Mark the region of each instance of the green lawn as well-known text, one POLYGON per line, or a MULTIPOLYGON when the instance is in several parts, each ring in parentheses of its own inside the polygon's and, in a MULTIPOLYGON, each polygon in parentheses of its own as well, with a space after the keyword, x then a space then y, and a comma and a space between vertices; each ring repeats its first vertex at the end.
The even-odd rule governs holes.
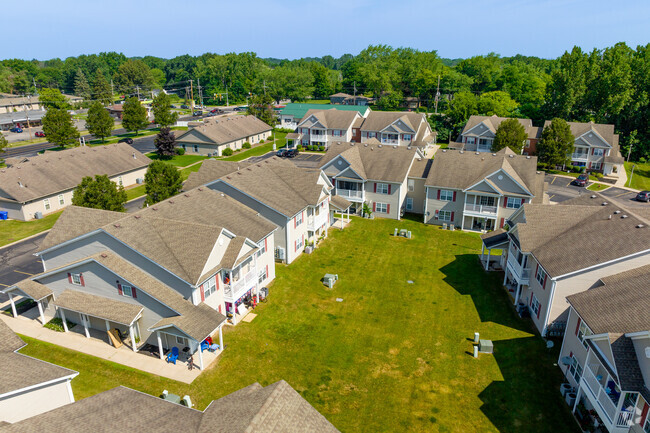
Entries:
POLYGON ((628 183, 626 183, 626 186, 639 190, 650 190, 650 163, 636 163, 626 162, 625 167, 628 179, 628 183), (630 177, 631 173, 632 165, 635 165, 634 172, 632 176, 632 181, 630 185, 630 177))
POLYGON ((559 391, 561 372, 555 365, 558 351, 549 352, 541 338, 534 334, 530 323, 517 318, 501 285, 502 273, 485 273, 479 265, 480 242, 477 235, 445 231, 413 221, 369 220, 354 218, 351 226, 342 231, 334 230, 312 255, 305 255, 289 266, 278 265, 276 281, 270 286, 269 302, 259 305, 255 321, 224 330, 227 348, 217 363, 188 386, 30 339, 22 352, 81 372, 71 383, 78 400, 122 384, 158 396, 164 388, 178 395, 188 394, 201 410, 211 401, 257 381, 264 386, 284 378, 342 432, 578 432, 559 391), (494 341, 494 355, 481 354, 477 360, 471 356, 474 331, 494 341), (332 290, 326 289, 319 280, 326 272, 337 273, 340 279, 332 290), (412 230, 413 240, 389 236, 395 227, 412 230))
POLYGON ((145 184, 142 184, 125 190, 127 194, 127 201, 140 197, 146 194, 145 188, 145 184))
MULTIPOLYGON (((246 159, 250 157, 263 155, 273 150, 273 139, 260 145, 247 150, 244 150, 236 153, 229 157, 219 158, 228 161, 240 161, 246 159)), ((285 141, 286 133, 282 132, 274 132, 275 138, 276 149, 278 149, 286 144, 285 141)))
MULTIPOLYGON (((206 156, 185 154, 186 155, 175 155, 170 159, 162 159, 163 161, 176 167, 185 167, 189 165, 203 160, 207 158, 206 156)), ((154 152, 146 154, 150 159, 154 160, 158 160, 159 156, 154 152)))
POLYGON ((315 104, 329 104, 331 103, 329 99, 309 99, 311 100, 307 100, 306 103, 315 104))
POLYGON ((200 167, 201 167, 202 163, 199 163, 194 165, 187 168, 182 169, 181 172, 181 176, 183 180, 187 180, 188 177, 191 172, 195 172, 199 171, 200 167))
POLYGON ((606 189, 610 187, 612 185, 609 185, 601 183, 593 183, 587 187, 588 190, 595 191, 601 191, 606 189))
POLYGON ((45 216, 43 219, 28 221, 22 221, 12 220, 0 221, 0 247, 36 234, 43 231, 51 228, 59 217, 62 211, 45 216))

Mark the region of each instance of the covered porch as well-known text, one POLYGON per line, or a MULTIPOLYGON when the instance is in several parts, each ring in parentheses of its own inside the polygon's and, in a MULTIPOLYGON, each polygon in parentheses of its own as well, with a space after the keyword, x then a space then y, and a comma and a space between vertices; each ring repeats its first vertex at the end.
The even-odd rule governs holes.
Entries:
POLYGON ((482 245, 480 260, 483 267, 486 271, 495 271, 505 269, 507 261, 507 253, 510 241, 507 232, 503 229, 498 229, 481 235, 482 245))
POLYGON ((332 196, 330 202, 330 217, 331 225, 341 230, 350 223, 350 210, 352 203, 344 198, 339 196, 332 196), (340 216, 340 218, 336 218, 337 212, 340 216))
POLYGON ((207 333, 203 338, 197 339, 181 329, 176 325, 171 324, 149 329, 156 333, 157 347, 157 351, 152 351, 152 354, 157 356, 168 364, 176 365, 176 362, 189 366, 190 362, 196 368, 204 370, 212 363, 223 350, 223 336, 221 324, 211 332, 207 333))
POLYGON ((29 301, 35 302, 38 313, 38 318, 43 326, 52 318, 51 314, 47 314, 48 307, 54 298, 53 293, 49 288, 37 282, 28 279, 20 282, 15 285, 10 287, 3 291, 8 296, 11 307, 12 314, 15 319, 20 314, 26 314, 29 318, 33 313, 33 307, 29 301))
POLYGON ((481 216, 469 215, 465 212, 462 219, 461 228, 462 230, 478 232, 482 233, 486 233, 497 229, 496 214, 493 216, 481 216))

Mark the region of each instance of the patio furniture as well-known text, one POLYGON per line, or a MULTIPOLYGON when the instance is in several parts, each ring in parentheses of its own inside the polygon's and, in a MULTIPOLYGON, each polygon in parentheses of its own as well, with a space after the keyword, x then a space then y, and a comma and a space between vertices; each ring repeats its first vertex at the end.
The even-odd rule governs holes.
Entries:
POLYGON ((208 350, 211 352, 214 352, 220 348, 221 347, 217 344, 213 344, 211 345, 210 346, 208 350))
POLYGON ((338 275, 336 274, 328 274, 330 273, 324 275, 323 282, 330 290, 338 279, 338 275))
POLYGON ((208 340, 205 340, 201 342, 201 352, 205 351, 205 350, 209 349, 210 345, 211 344, 206 341, 208 340))
POLYGON ((179 352, 178 347, 174 346, 171 351, 167 355, 166 361, 169 363, 172 362, 170 363, 176 364, 177 358, 178 360, 179 352))

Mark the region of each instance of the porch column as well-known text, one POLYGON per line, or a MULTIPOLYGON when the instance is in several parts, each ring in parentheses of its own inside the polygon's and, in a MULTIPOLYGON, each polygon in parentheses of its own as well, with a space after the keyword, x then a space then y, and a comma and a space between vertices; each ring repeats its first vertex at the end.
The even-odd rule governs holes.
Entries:
POLYGON ((464 220, 465 216, 464 213, 466 209, 467 197, 467 193, 464 194, 464 199, 463 208, 461 214, 461 230, 464 230, 464 220))
POLYGON ((517 284, 517 288, 516 288, 514 305, 516 306, 518 305, 521 291, 521 284, 517 284))
POLYGON ((43 310, 42 305, 40 300, 38 301, 36 301, 39 312, 40 318, 43 325, 45 325, 45 319, 43 310))
MULTIPOLYGON (((581 388, 578 383, 576 398, 573 406, 571 409, 573 414, 575 414, 575 410, 580 400, 582 395, 581 388)), ((623 400, 619 398, 619 400, 620 400, 622 401, 623 400)))
POLYGON ((198 348, 199 366, 202 371, 204 370, 203 360, 202 356, 201 343, 199 343, 198 348))
POLYGON ((489 262, 491 253, 491 249, 488 249, 487 259, 486 261, 485 270, 487 271, 489 267, 489 262))
POLYGON ((66 319, 65 314, 63 309, 59 308, 58 310, 60 314, 61 317, 64 330, 64 332, 68 332, 67 320, 66 319))
POLYGON ((160 331, 157 331, 156 333, 160 359, 163 360, 164 358, 163 351, 164 353, 162 342, 160 331))
POLYGON ((223 338, 222 329, 223 325, 219 326, 219 344, 222 351, 224 348, 223 342, 223 338))
POLYGON ((17 316, 17 312, 14 299, 13 300, 13 296, 10 292, 8 295, 10 300, 13 317, 16 318, 17 316))
POLYGON ((481 257, 481 261, 485 260, 484 259, 484 255, 485 245, 483 242, 482 244, 481 257))
POLYGON ((134 334, 134 328, 132 324, 131 326, 130 324, 129 329, 130 338, 132 346, 132 350, 135 352, 137 352, 134 334))
POLYGON ((504 285, 505 287, 507 280, 507 267, 504 273, 503 287, 504 285))
POLYGON ((107 333, 108 342, 111 346, 112 345, 112 341, 110 336, 108 335, 110 332, 110 324, 108 320, 105 320, 105 325, 107 333))
POLYGON ((83 316, 83 315, 80 314, 81 321, 83 322, 84 329, 86 337, 89 338, 90 338, 89 332, 88 325, 86 321, 83 316))

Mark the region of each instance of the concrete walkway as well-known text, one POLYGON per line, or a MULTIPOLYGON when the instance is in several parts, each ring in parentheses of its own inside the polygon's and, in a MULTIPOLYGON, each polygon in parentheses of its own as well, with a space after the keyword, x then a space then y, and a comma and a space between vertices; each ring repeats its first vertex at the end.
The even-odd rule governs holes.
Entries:
MULTIPOLYGON (((138 353, 134 352, 125 346, 116 349, 105 341, 95 338, 87 338, 83 335, 73 331, 67 333, 54 331, 43 327, 38 321, 22 316, 14 318, 0 313, 0 318, 16 333, 73 350, 114 362, 133 368, 170 379, 190 384, 202 373, 197 367, 190 371, 187 367, 186 362, 181 362, 180 357, 176 365, 168 363, 158 357, 151 356, 148 352, 138 353)), ((222 351, 219 350, 213 353, 206 351, 202 352, 204 370, 214 363, 222 351)), ((197 352, 194 357, 195 367, 199 364, 197 352)))

